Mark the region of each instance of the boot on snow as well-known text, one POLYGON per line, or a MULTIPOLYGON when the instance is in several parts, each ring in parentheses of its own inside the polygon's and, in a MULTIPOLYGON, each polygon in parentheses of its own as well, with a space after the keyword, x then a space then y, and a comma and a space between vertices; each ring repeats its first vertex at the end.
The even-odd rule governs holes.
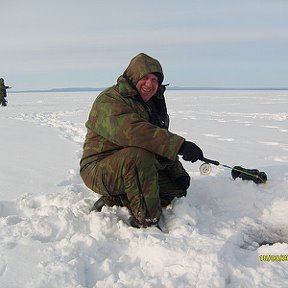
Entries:
POLYGON ((100 197, 94 204, 90 211, 90 212, 94 211, 98 212, 102 212, 101 211, 103 207, 104 205, 105 207, 105 201, 104 203, 103 197, 100 197))

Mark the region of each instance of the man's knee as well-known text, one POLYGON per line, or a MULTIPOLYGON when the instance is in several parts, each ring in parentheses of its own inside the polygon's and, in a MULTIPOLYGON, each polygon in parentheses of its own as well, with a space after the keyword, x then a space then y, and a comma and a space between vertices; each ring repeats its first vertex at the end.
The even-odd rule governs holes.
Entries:
POLYGON ((156 161, 155 154, 152 153, 144 149, 136 147, 129 147, 124 149, 123 149, 122 153, 123 161, 124 174, 128 172, 130 170, 136 170, 145 172, 145 173, 155 169, 156 165, 156 161))
POLYGON ((143 160, 147 161, 151 161, 154 162, 155 160, 155 154, 147 150, 137 147, 129 147, 122 149, 122 154, 124 155, 125 159, 132 159, 136 162, 142 162, 143 160))
POLYGON ((120 150, 96 163, 92 163, 81 170, 80 174, 86 186, 95 192, 103 195, 114 194, 125 194, 125 181, 135 181, 136 174, 140 174, 144 176, 150 178, 156 173, 155 159, 156 159, 154 154, 144 149, 136 147, 128 147, 120 150))

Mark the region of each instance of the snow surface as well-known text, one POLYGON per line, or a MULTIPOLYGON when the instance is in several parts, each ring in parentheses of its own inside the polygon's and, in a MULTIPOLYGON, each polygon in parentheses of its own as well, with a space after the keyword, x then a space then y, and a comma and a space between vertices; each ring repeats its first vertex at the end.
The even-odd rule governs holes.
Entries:
POLYGON ((175 200, 162 214, 166 234, 156 228, 134 229, 126 224, 129 214, 126 208, 115 207, 109 208, 105 207, 101 213, 89 213, 89 209, 99 197, 84 186, 79 175, 79 161, 81 156, 83 140, 86 132, 84 124, 97 93, 10 93, 8 108, 0 107, 0 257, 0 287, 100 287, 113 287, 117 288, 136 287, 287 287, 288 261, 260 261, 260 255, 288 255, 288 147, 287 126, 288 91, 167 91, 168 110, 171 116, 171 130, 197 143, 205 151, 205 156, 219 161, 230 166, 239 165, 246 168, 256 168, 268 174, 268 184, 257 185, 252 182, 231 179, 230 170, 221 166, 214 166, 209 176, 200 175, 199 168, 202 162, 191 163, 183 162, 193 179, 187 197, 175 200))

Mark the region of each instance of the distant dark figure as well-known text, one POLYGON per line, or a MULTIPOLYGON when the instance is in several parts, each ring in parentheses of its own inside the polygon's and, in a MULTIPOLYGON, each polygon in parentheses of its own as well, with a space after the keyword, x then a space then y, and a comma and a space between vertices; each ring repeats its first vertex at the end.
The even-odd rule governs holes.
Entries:
POLYGON ((9 86, 5 86, 4 81, 4 79, 2 78, 0 78, 0 102, 2 106, 7 106, 7 100, 5 99, 7 96, 7 94, 6 89, 10 88, 9 86))

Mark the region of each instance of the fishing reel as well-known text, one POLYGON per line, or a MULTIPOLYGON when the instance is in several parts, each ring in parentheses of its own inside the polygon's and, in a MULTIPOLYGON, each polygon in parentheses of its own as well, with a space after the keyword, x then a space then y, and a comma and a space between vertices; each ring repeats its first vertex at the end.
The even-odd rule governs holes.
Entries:
POLYGON ((212 169, 211 165, 208 163, 203 163, 199 168, 201 175, 209 175, 211 173, 212 169))

